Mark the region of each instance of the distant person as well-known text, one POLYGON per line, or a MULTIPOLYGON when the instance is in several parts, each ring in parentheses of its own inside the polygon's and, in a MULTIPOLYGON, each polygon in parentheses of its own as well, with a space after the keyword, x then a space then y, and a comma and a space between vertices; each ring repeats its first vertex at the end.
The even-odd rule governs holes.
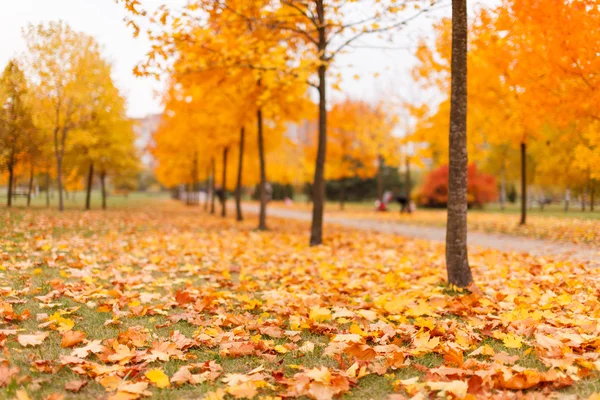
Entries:
POLYGON ((410 213, 409 202, 408 198, 405 196, 401 195, 396 198, 396 201, 399 203, 400 207, 400 212, 403 213, 405 212, 410 213))

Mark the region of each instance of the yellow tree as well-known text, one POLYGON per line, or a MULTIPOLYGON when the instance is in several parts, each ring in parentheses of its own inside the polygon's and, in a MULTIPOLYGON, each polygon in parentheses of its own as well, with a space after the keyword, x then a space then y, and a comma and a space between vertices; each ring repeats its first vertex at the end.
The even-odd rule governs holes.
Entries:
POLYGON ((25 32, 32 74, 34 75, 36 84, 35 90, 40 99, 40 114, 37 118, 40 128, 49 133, 54 145, 59 196, 59 210, 64 210, 63 191, 63 162, 66 153, 71 145, 71 134, 91 118, 91 108, 94 101, 95 91, 107 78, 103 65, 98 44, 93 38, 73 30, 63 22, 51 22, 36 26, 30 25, 25 32))
MULTIPOLYGON (((15 170, 18 162, 23 160, 28 152, 33 157, 38 141, 36 128, 33 123, 31 106, 28 104, 29 86, 24 73, 16 60, 11 60, 5 68, 0 80, 0 142, 2 149, 3 163, 7 166, 9 176, 7 206, 11 208, 13 193, 15 170)), ((31 170, 30 189, 33 176, 33 166, 30 162, 31 170)), ((31 192, 28 196, 28 206, 31 198, 31 192)))
MULTIPOLYGON (((229 65, 241 66, 261 72, 272 71, 285 72, 288 80, 292 77, 305 81, 308 76, 316 76, 316 82, 309 82, 319 93, 319 107, 317 151, 314 172, 313 212, 310 245, 322 244, 323 215, 325 196, 325 170, 327 135, 327 71, 341 53, 347 50, 361 38, 369 34, 379 34, 400 28, 435 5, 434 1, 405 0, 375 1, 369 3, 359 2, 312 0, 295 0, 277 1, 273 0, 216 2, 208 0, 196 0, 188 3, 187 10, 172 19, 171 34, 157 35, 161 39, 155 46, 152 56, 167 55, 176 42, 190 40, 190 25, 206 20, 201 16, 207 14, 227 23, 215 25, 222 29, 234 29, 245 45, 235 45, 235 41, 226 41, 224 46, 213 46, 214 42, 208 37, 206 42, 196 43, 215 53, 222 54, 229 65), (170 38, 166 43, 164 37, 170 38)), ((127 8, 134 14, 139 14, 139 1, 125 0, 127 8)), ((164 23, 169 18, 169 9, 162 8, 156 18, 164 23)), ((265 209, 261 206, 261 228, 265 209)), ((261 190, 264 198, 264 183, 261 190)))

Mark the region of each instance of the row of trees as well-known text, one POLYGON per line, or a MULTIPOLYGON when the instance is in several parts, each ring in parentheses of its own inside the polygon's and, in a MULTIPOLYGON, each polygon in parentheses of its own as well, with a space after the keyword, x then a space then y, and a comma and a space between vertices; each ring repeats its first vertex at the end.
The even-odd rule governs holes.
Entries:
POLYGON ((111 79, 111 64, 102 57, 100 45, 91 37, 73 30, 63 22, 53 22, 36 26, 31 25, 24 30, 28 52, 22 59, 12 59, 5 68, 0 81, 0 160, 6 168, 8 175, 8 206, 11 206, 16 174, 29 174, 28 206, 31 200, 31 193, 35 177, 41 178, 46 188, 48 205, 50 180, 55 177, 58 188, 59 209, 64 210, 64 191, 66 182, 79 184, 85 179, 87 183, 86 209, 90 209, 90 197, 94 174, 99 174, 103 197, 103 206, 106 207, 106 181, 109 174, 114 181, 129 179, 136 173, 137 163, 132 122, 126 116, 126 101, 111 79))
MULTIPOLYGON (((544 192, 561 190, 565 195, 565 208, 569 207, 570 194, 579 194, 584 210, 586 197, 592 200, 600 177, 600 111, 597 105, 600 81, 597 72, 599 66, 596 51, 600 37, 600 14, 595 1, 539 1, 529 4, 514 0, 505 0, 495 8, 480 8, 470 22, 468 69, 473 72, 468 78, 468 147, 470 159, 499 178, 501 203, 506 199, 507 182, 520 180, 522 210, 521 223, 526 224, 528 186, 538 186, 538 195, 543 205, 544 192)), ((413 72, 415 80, 425 89, 447 94, 451 84, 451 20, 446 19, 437 24, 435 42, 421 42, 416 54, 419 61, 413 72)), ((439 165, 447 163, 449 142, 444 132, 448 129, 450 98, 446 97, 437 107, 430 107, 430 102, 407 104, 418 122, 409 140, 419 144, 419 156, 431 158, 439 165)))
MULTIPOLYGON (((228 132, 255 131, 259 163, 258 172, 261 204, 259 228, 265 229, 266 183, 265 146, 276 146, 285 130, 272 129, 305 117, 302 112, 309 106, 299 106, 299 102, 308 104, 307 95, 311 87, 316 89, 317 104, 313 111, 316 137, 307 145, 314 148, 312 166, 304 169, 311 172, 313 208, 310 244, 314 245, 322 243, 323 214, 325 198, 326 163, 328 152, 328 134, 336 135, 328 126, 328 87, 336 78, 331 71, 341 53, 350 49, 357 40, 369 34, 382 34, 396 30, 435 5, 432 1, 373 2, 367 6, 361 2, 331 1, 284 1, 262 0, 250 2, 239 0, 223 2, 196 0, 189 2, 182 12, 175 14, 166 7, 160 8, 152 19, 160 27, 150 34, 154 44, 147 61, 135 71, 140 74, 151 75, 166 71, 171 74, 173 82, 170 90, 185 91, 193 87, 185 82, 195 81, 211 99, 231 97, 217 108, 205 107, 206 96, 191 94, 182 95, 178 98, 190 104, 196 102, 200 107, 189 107, 187 113, 200 115, 205 111, 211 122, 222 117, 238 126, 230 128, 217 124, 228 132), (230 110, 244 116, 233 118, 228 115, 230 110), (227 86, 239 89, 232 93, 227 86)), ((186 125, 187 142, 196 135, 201 143, 214 142, 208 137, 226 138, 206 124, 186 125)), ((211 165, 215 154, 222 151, 225 159, 227 144, 206 148, 202 170, 211 165)), ((142 14, 139 1, 124 1, 133 14, 142 14)), ((380 161, 388 148, 383 142, 373 152, 380 161)), ((372 120, 383 126, 392 122, 384 120, 376 117, 372 120)), ((304 156, 293 162, 304 163, 304 156)), ((376 128, 370 132, 380 136, 376 128)), ((289 160, 279 148, 277 152, 289 160)), ((380 130, 390 133, 386 126, 380 130)), ((371 168, 373 164, 366 162, 365 166, 371 168)), ((269 164, 278 164, 269 158, 269 164)), ((157 140, 157 152, 161 146, 157 140)), ((348 148, 339 151, 352 151, 348 148)))
MULTIPOLYGON (((173 80, 166 100, 168 121, 158 138, 156 152, 165 155, 160 168, 168 162, 203 159, 202 168, 211 170, 213 186, 216 174, 215 156, 222 151, 222 186, 227 187, 227 153, 235 136, 241 165, 243 132, 257 137, 258 173, 251 173, 247 179, 258 176, 261 204, 260 228, 265 228, 265 145, 281 154, 282 123, 305 118, 308 88, 317 88, 316 135, 306 148, 314 144, 313 209, 310 244, 321 244, 325 178, 344 178, 351 167, 357 175, 363 169, 381 168, 387 152, 398 155, 399 143, 392 139, 362 143, 361 122, 350 120, 350 133, 343 116, 335 127, 336 114, 349 107, 361 107, 360 102, 337 105, 327 112, 328 93, 337 57, 365 35, 391 32, 435 6, 435 2, 403 1, 370 1, 358 2, 313 0, 193 1, 176 16, 165 6, 151 19, 163 28, 151 33, 154 44, 148 60, 135 71, 146 76, 168 70, 173 80), (175 125, 179 126, 181 146, 195 151, 182 158, 180 149, 166 150, 174 142, 167 138, 175 125), (375 155, 377 163, 353 153, 356 149, 375 155)), ((436 107, 412 102, 406 105, 417 122, 403 142, 418 150, 413 158, 428 158, 439 164, 448 163, 448 213, 446 255, 449 283, 467 287, 472 281, 467 252, 467 168, 469 155, 492 170, 495 162, 503 183, 514 172, 513 153, 520 158, 524 224, 526 208, 528 160, 535 160, 536 180, 552 179, 574 189, 599 179, 598 90, 597 55, 600 11, 593 0, 571 1, 542 0, 531 4, 515 0, 505 0, 494 9, 481 8, 470 22, 467 17, 466 0, 452 0, 452 18, 438 24, 436 43, 423 42, 416 52, 419 62, 413 73, 427 93, 433 88, 448 97, 436 107)), ((376 112, 364 131, 377 133, 379 123, 386 134, 393 130, 394 119, 376 112)), ((140 0, 124 0, 130 11, 140 16, 140 0)))

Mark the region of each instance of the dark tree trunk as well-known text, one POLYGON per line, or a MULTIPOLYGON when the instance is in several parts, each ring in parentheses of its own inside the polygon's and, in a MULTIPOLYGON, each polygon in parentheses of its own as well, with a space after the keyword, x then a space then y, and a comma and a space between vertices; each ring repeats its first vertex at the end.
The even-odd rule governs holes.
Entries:
POLYGON ((94 170, 94 166, 93 161, 90 165, 88 175, 87 185, 86 200, 85 210, 90 210, 91 206, 91 198, 93 179, 94 170))
POLYGON ((384 201, 383 200, 383 174, 384 160, 382 156, 378 154, 378 162, 377 183, 377 197, 380 202, 384 201))
POLYGON ((50 208, 50 173, 48 170, 46 173, 46 207, 50 208))
POLYGON ((319 88, 318 86, 319 98, 318 144, 313 187, 313 194, 312 199, 313 203, 310 245, 313 246, 322 244, 323 228, 323 221, 325 201, 325 184, 324 173, 326 157, 327 133, 326 86, 327 61, 325 51, 327 47, 327 38, 325 8, 322 0, 318 0, 316 7, 318 22, 318 48, 321 63, 318 68, 319 88))
POLYGON ((522 142, 520 145, 521 153, 521 214, 520 225, 525 225, 527 217, 527 180, 526 167, 527 169, 526 160, 526 143, 522 142))
POLYGON ((105 210, 107 209, 107 202, 106 183, 106 172, 102 171, 100 175, 101 184, 102 204, 102 209, 105 210))
POLYGON ((211 176, 210 167, 208 167, 206 173, 207 178, 206 180, 205 189, 206 195, 204 205, 204 211, 208 211, 209 209, 209 200, 210 188, 211 176))
POLYGON ((259 197, 260 202, 259 219, 259 223, 258 230, 267 230, 266 220, 267 196, 266 185, 267 181, 266 174, 266 166, 264 150, 263 123, 262 109, 259 108, 257 112, 258 149, 260 168, 259 197))
POLYGON ((227 160, 228 152, 229 148, 226 146, 223 150, 223 160, 222 183, 222 208, 221 213, 222 217, 226 217, 226 199, 227 201, 226 192, 227 184, 226 180, 227 176, 227 160))
POLYGON ((199 205, 199 196, 198 167, 198 156, 197 152, 194 152, 193 164, 192 173, 192 189, 191 204, 195 205, 199 205))
POLYGON ((31 203, 33 188, 34 172, 34 168, 33 163, 31 166, 29 183, 28 187, 27 202, 27 207, 30 207, 31 203))
POLYGON ((57 183, 59 195, 59 211, 63 211, 64 209, 63 191, 62 170, 62 159, 58 158, 60 159, 57 159, 57 183))
POLYGON ((215 188, 216 168, 214 156, 211 160, 212 171, 211 188, 211 198, 210 213, 214 215, 215 213, 215 203, 216 199, 215 192, 215 188))
POLYGON ((346 178, 342 178, 340 181, 340 210, 344 210, 345 206, 346 196, 346 178))
POLYGON ((241 203, 242 187, 243 160, 244 150, 245 134, 245 130, 243 126, 240 131, 239 148, 238 170, 237 173, 237 180, 235 196, 236 206, 236 221, 242 221, 243 219, 241 203))
POLYGON ((473 282, 472 275, 468 260, 467 243, 467 168, 468 164, 467 143, 467 13, 466 0, 452 0, 452 50, 451 73, 451 98, 449 152, 449 173, 448 206, 446 241, 446 263, 449 283, 464 288, 473 282))
POLYGON ((595 193, 595 182, 593 182, 590 189, 590 211, 592 212, 594 211, 595 193))
POLYGON ((8 166, 9 177, 8 188, 8 192, 7 207, 11 208, 12 204, 13 191, 14 181, 14 166, 12 161, 11 161, 8 166))
POLYGON ((503 212, 505 210, 506 196, 506 173, 504 165, 502 167, 501 173, 500 194, 500 207, 503 212))
POLYGON ((406 158, 406 193, 407 207, 407 211, 409 214, 412 213, 411 201, 412 183, 411 179, 410 160, 408 156, 406 158))

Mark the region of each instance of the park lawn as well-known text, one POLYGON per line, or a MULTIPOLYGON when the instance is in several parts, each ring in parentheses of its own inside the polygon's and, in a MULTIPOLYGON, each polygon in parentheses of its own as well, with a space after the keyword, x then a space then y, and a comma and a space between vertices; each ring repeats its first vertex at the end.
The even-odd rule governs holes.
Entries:
POLYGON ((276 398, 283 396, 304 398, 393 399, 415 396, 457 398, 489 398, 493 393, 505 398, 572 394, 583 399, 600 391, 600 304, 598 300, 600 281, 596 270, 586 265, 496 251, 475 250, 470 257, 477 286, 463 291, 446 286, 442 245, 429 242, 330 227, 323 246, 308 248, 307 224, 271 220, 269 232, 256 232, 254 220, 238 223, 205 214, 201 210, 162 200, 144 202, 142 206, 104 212, 18 210, 2 213, 0 299, 0 398, 73 399, 105 398, 118 399, 276 398))
MULTIPOLYGON (((468 217, 468 224, 469 230, 478 232, 497 233, 571 243, 575 243, 600 246, 600 212, 573 212, 565 213, 553 207, 548 208, 545 212, 536 211, 529 214, 526 226, 519 226, 520 216, 516 208, 512 205, 503 212, 493 205, 486 209, 477 209, 469 210, 468 217)), ((388 212, 376 212, 372 203, 347 203, 344 210, 340 210, 338 203, 327 203, 326 214, 337 217, 374 220, 393 223, 404 223, 433 226, 445 226, 446 220, 446 209, 418 209, 412 214, 400 214, 398 205, 393 203, 388 212)), ((290 208, 302 210, 310 210, 310 204, 303 202, 286 205, 282 202, 272 202, 271 207, 290 208)))

